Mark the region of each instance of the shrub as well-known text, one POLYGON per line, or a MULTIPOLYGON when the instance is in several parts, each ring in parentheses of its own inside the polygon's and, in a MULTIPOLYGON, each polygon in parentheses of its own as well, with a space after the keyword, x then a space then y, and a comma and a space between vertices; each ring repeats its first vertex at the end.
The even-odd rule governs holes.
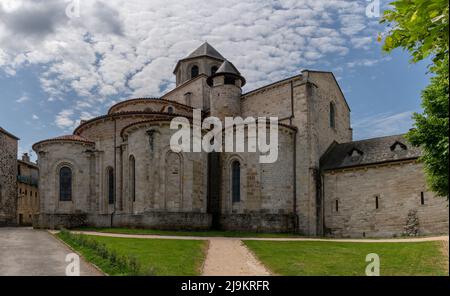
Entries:
POLYGON ((106 245, 95 240, 85 235, 81 234, 74 234, 69 231, 62 229, 59 234, 60 238, 69 243, 84 248, 89 249, 95 253, 95 254, 103 259, 107 260, 110 265, 116 267, 121 270, 124 274, 137 276, 140 275, 156 275, 155 269, 151 267, 144 271, 143 268, 137 259, 131 256, 126 255, 122 255, 113 250, 108 249, 106 245))

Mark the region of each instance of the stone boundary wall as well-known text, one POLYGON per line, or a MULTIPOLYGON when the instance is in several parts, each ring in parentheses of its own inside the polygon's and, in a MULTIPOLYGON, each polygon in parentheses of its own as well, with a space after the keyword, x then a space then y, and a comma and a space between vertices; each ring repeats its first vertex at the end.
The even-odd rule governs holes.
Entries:
POLYGON ((40 213, 42 214, 35 215, 33 221, 33 227, 40 229, 49 229, 74 228, 88 225, 88 219, 86 214, 44 214, 40 213))
MULTIPOLYGON (((212 221, 212 215, 203 213, 178 213, 156 212, 151 212, 139 215, 123 214, 115 214, 112 219, 113 227, 146 228, 166 230, 207 230, 211 229, 212 221)), ((222 215, 220 218, 221 229, 229 231, 281 232, 294 232, 295 219, 294 215, 290 215, 251 213, 249 214, 236 214, 222 215)), ((41 214, 35 216, 34 223, 34 228, 45 228, 52 229, 69 228, 67 229, 86 226, 101 227, 111 227, 111 215, 65 214, 41 214)))
POLYGON ((220 218, 220 223, 222 230, 233 231, 243 231, 266 232, 294 232, 295 228, 295 216, 291 214, 273 214, 251 213, 246 214, 234 214, 222 215, 220 218))

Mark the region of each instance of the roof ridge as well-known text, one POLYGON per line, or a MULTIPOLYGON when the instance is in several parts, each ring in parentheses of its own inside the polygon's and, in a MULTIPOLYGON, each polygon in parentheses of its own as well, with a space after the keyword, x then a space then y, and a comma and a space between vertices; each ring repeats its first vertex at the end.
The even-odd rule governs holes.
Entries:
POLYGON ((405 133, 401 134, 398 134, 385 136, 381 136, 370 138, 362 139, 354 141, 339 143, 338 144, 338 145, 345 144, 357 143, 369 141, 374 140, 389 138, 399 137, 403 137, 407 134, 405 133))
POLYGON ((13 134, 9 132, 5 129, 0 126, 0 132, 2 132, 10 137, 11 137, 16 140, 20 140, 18 137, 13 134))

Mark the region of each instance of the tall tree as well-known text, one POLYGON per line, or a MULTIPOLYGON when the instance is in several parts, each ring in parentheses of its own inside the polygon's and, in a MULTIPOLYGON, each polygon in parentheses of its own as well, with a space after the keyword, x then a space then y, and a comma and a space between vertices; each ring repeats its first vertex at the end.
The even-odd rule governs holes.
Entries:
POLYGON ((421 159, 424 164, 428 184, 431 190, 441 196, 449 196, 449 190, 448 180, 449 174, 449 139, 448 135, 449 129, 449 75, 448 71, 449 37, 449 0, 399 0, 391 3, 392 9, 385 11, 381 22, 388 25, 389 30, 384 42, 383 49, 389 53, 396 48, 402 48, 408 51, 412 57, 412 62, 416 63, 428 57, 432 58, 433 63, 428 67, 434 75, 427 87, 422 93, 422 106, 424 110, 423 114, 414 114, 415 126, 407 135, 411 143, 422 148, 423 152, 421 159))

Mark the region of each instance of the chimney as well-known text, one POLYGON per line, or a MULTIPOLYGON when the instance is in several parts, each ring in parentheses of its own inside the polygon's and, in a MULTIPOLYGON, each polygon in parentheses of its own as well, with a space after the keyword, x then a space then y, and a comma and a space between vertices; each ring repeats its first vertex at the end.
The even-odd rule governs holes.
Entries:
POLYGON ((30 158, 28 154, 29 153, 23 153, 22 157, 22 161, 26 162, 30 162, 30 158))

